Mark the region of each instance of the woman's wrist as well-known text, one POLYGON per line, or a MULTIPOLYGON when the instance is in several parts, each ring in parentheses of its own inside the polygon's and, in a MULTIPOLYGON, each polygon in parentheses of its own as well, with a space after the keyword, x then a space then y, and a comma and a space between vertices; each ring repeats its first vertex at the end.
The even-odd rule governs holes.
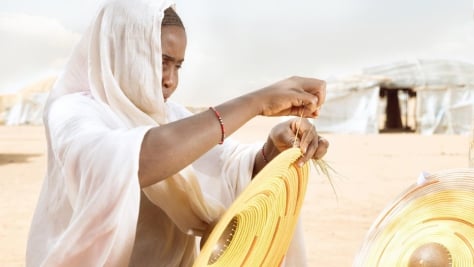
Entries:
POLYGON ((242 96, 241 97, 246 104, 245 108, 251 110, 254 115, 257 116, 262 115, 264 114, 263 110, 264 110, 262 103, 264 102, 261 95, 258 91, 254 91, 249 93, 242 96))
POLYGON ((262 147, 262 155, 266 156, 264 158, 267 164, 269 162, 279 154, 280 152, 275 146, 271 138, 269 136, 267 140, 267 141, 262 147))
POLYGON ((256 155, 255 158, 254 169, 253 167, 252 177, 254 177, 259 171, 275 157, 279 154, 279 153, 278 149, 274 146, 273 142, 270 137, 268 137, 267 142, 264 143, 259 150, 256 155))

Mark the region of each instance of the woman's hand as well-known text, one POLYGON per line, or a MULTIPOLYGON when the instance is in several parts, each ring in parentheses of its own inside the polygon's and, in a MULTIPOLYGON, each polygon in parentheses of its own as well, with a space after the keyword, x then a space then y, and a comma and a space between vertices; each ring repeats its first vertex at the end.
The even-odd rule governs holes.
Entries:
POLYGON ((326 93, 326 85, 324 81, 311 78, 295 77, 291 77, 264 88, 253 93, 261 106, 261 110, 260 115, 269 116, 284 116, 289 115, 315 118, 319 115, 319 109, 325 101, 326 93))
POLYGON ((267 159, 270 160, 281 152, 294 146, 294 144, 302 150, 303 157, 298 160, 298 164, 301 166, 307 161, 311 159, 320 159, 325 155, 329 146, 329 142, 325 139, 319 136, 313 124, 309 120, 302 118, 294 118, 276 125, 271 131, 264 147, 267 159))

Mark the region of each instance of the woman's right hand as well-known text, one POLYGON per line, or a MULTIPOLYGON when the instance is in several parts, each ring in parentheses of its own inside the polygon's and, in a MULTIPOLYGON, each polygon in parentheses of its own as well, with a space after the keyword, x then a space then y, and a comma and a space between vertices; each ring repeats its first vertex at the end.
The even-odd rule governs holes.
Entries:
POLYGON ((326 85, 325 81, 313 78, 291 77, 254 92, 261 106, 261 111, 260 115, 267 116, 300 116, 314 118, 319 115, 319 110, 325 100, 326 94, 326 85))

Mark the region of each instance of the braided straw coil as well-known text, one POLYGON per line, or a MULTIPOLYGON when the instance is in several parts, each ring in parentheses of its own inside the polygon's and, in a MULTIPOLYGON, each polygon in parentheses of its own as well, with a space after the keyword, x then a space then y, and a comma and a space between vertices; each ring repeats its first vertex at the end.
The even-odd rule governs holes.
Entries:
POLYGON ((474 267, 474 169, 453 169, 439 172, 428 176, 423 183, 412 185, 381 213, 370 229, 362 246, 354 261, 354 267, 364 267, 369 266, 373 267, 398 266, 408 267, 421 266, 443 266, 474 267))
POLYGON ((294 232, 307 187, 309 168, 308 163, 299 169, 294 163, 302 155, 299 148, 291 148, 281 153, 265 166, 255 177, 250 184, 234 202, 222 217, 211 232, 194 264, 196 266, 279 266, 283 260, 288 248, 294 232))

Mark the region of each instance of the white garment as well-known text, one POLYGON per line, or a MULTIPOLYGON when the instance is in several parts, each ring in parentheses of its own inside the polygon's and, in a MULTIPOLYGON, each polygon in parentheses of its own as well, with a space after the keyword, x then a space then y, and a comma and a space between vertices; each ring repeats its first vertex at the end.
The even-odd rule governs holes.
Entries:
MULTIPOLYGON (((255 157, 260 145, 240 145, 230 139, 212 149, 187 168, 161 182, 141 190, 138 181, 138 168, 140 149, 145 134, 150 128, 191 115, 189 111, 174 103, 165 103, 161 90, 161 20, 165 9, 171 5, 170 1, 148 0, 118 0, 107 2, 99 11, 96 19, 77 47, 63 74, 55 85, 45 108, 44 122, 48 144, 48 169, 30 230, 26 259, 26 266, 191 266, 196 253, 194 233, 200 233, 212 222, 218 219, 226 209, 250 181, 255 157)), ((291 247, 287 259, 288 266, 301 266, 305 260, 301 235, 291 247)))

